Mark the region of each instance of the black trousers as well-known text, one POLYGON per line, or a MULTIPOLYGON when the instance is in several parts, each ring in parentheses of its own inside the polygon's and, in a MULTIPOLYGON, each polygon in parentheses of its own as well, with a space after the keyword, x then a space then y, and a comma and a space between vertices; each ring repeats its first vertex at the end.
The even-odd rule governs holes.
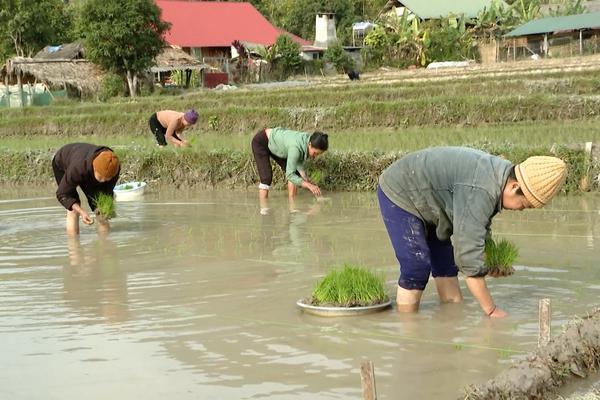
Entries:
POLYGON ((261 184, 270 186, 272 182, 272 171, 270 159, 274 159, 281 168, 285 175, 287 160, 288 159, 279 157, 270 152, 268 145, 268 138, 265 129, 261 129, 256 133, 251 142, 252 150, 256 163, 261 184))

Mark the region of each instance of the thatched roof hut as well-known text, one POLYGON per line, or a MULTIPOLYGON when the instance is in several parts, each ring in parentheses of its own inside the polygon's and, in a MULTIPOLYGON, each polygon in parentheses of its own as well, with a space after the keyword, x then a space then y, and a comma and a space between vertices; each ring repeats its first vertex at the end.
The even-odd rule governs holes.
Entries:
POLYGON ((100 87, 101 82, 105 72, 97 65, 84 60, 54 59, 41 59, 17 57, 7 61, 7 62, 0 72, 3 79, 10 84, 18 83, 20 82, 25 83, 42 82, 52 88, 66 88, 71 92, 76 92, 80 95, 89 95, 95 93, 100 87))
POLYGON ((160 54, 155 58, 156 65, 151 68, 151 72, 156 73, 183 70, 202 70, 210 67, 209 66, 201 62, 178 47, 172 46, 166 46, 160 54))

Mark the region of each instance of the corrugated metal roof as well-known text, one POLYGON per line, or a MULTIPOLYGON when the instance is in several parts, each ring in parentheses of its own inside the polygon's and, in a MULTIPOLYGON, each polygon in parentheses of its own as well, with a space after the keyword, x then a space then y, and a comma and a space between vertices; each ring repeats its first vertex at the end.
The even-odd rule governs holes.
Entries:
POLYGON ((596 12, 594 13, 581 14, 559 17, 551 17, 534 20, 527 23, 519 27, 505 35, 507 37, 512 37, 551 33, 561 31, 568 31, 586 29, 596 29, 600 28, 600 12, 596 12))
POLYGON ((468 18, 473 18, 477 17, 480 11, 491 6, 493 0, 424 0, 400 0, 399 2, 411 11, 421 19, 436 19, 441 17, 445 17, 451 14, 458 15, 463 15, 468 18))

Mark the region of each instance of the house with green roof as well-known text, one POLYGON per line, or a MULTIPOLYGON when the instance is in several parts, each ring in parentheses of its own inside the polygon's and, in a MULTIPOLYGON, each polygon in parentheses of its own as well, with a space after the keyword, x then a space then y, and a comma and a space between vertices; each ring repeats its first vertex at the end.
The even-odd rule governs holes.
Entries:
POLYGON ((514 53, 517 53, 517 44, 531 53, 556 56, 581 55, 585 53, 600 53, 600 12, 589 13, 557 17, 550 17, 533 20, 522 25, 505 35, 506 39, 512 40, 514 53))
POLYGON ((485 8, 489 8, 494 0, 415 0, 389 0, 383 10, 384 13, 393 12, 400 17, 406 11, 422 20, 437 19, 444 18, 450 15, 458 16, 462 15, 467 18, 472 19, 476 18, 481 11, 485 8))

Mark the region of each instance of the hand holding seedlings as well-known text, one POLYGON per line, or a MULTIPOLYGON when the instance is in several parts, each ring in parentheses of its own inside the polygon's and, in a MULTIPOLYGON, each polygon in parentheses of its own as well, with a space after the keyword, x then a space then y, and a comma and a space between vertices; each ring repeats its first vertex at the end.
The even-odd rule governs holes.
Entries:
POLYGON ((489 275, 493 277, 504 277, 512 275, 514 272, 513 264, 518 256, 518 250, 515 245, 506 239, 502 239, 498 241, 494 241, 491 237, 485 241, 485 263, 488 268, 489 275))
POLYGON ((82 211, 80 214, 81 217, 83 222, 88 225, 92 225, 94 222, 94 220, 86 211, 82 210, 82 211))
POLYGON ((106 221, 116 216, 115 206, 113 196, 102 192, 95 197, 96 207, 96 213, 99 219, 106 221))

